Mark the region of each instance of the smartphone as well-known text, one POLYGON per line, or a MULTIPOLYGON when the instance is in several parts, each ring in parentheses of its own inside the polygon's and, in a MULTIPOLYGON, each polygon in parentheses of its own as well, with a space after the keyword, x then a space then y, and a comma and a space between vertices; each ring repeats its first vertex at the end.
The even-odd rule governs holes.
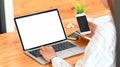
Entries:
POLYGON ((78 40, 79 39, 79 35, 75 32, 71 33, 73 34, 68 35, 67 39, 68 38, 70 40, 78 40))
POLYGON ((79 27, 80 33, 81 34, 87 34, 91 33, 90 28, 88 24, 87 17, 86 19, 86 14, 84 13, 82 14, 80 14, 76 15, 77 22, 79 27))

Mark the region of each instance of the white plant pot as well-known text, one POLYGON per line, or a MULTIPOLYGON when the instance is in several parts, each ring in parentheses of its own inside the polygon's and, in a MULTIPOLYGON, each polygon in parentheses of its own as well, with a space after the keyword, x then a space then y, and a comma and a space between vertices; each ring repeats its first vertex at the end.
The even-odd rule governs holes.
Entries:
POLYGON ((85 16, 87 15, 84 13, 80 13, 82 14, 76 14, 75 18, 76 17, 85 16))

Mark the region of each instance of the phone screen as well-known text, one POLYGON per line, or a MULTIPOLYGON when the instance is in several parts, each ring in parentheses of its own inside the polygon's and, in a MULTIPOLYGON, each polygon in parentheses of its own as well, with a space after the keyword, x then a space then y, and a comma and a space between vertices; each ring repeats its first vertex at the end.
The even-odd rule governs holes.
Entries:
POLYGON ((82 32, 90 31, 90 30, 86 16, 77 16, 77 19, 78 25, 82 34, 82 32))

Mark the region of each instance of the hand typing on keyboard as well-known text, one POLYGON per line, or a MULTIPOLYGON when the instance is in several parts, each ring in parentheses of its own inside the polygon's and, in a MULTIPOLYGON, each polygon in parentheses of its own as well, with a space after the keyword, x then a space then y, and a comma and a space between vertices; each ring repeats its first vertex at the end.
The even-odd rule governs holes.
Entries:
POLYGON ((40 47, 40 52, 39 50, 40 53, 47 62, 50 62, 51 59, 57 56, 56 55, 56 54, 53 48, 54 47, 48 46, 42 46, 44 47, 40 47))

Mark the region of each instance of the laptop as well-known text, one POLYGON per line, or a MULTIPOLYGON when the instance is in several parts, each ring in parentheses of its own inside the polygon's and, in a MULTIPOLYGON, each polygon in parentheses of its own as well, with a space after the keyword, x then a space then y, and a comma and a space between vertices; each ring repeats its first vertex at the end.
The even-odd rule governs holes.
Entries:
POLYGON ((76 44, 75 44, 68 40, 64 30, 62 22, 60 16, 58 9, 53 9, 45 11, 44 11, 28 15, 18 17, 14 18, 15 23, 16 25, 17 31, 19 35, 20 40, 24 53, 36 60, 38 62, 42 64, 45 64, 49 62, 46 62, 39 52, 41 46, 51 46, 55 49, 57 56, 63 58, 67 58, 75 55, 80 54, 84 52, 84 48, 81 47, 76 44))

